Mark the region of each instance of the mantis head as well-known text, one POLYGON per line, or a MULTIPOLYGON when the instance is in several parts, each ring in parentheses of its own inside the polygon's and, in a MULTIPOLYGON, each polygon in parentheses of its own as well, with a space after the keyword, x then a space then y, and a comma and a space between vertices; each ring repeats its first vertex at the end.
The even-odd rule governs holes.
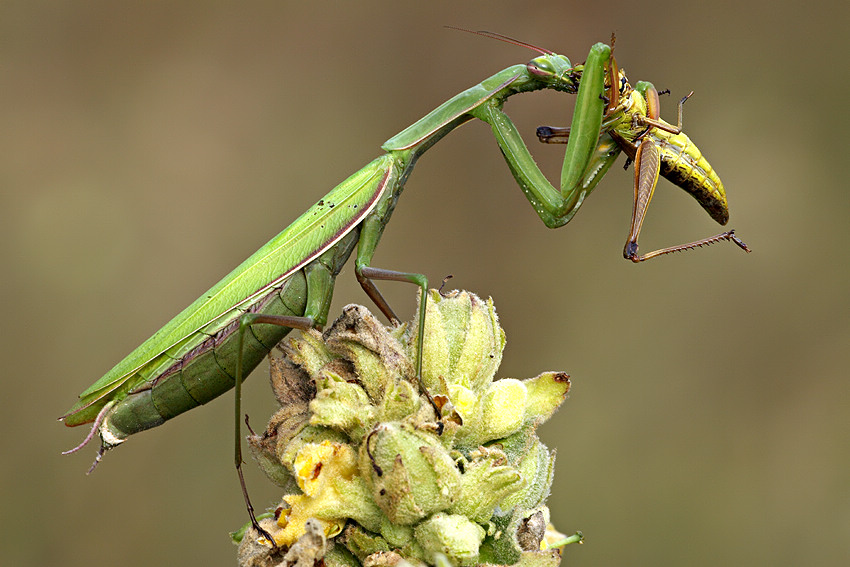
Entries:
POLYGON ((557 90, 566 90, 569 92, 575 92, 578 84, 577 75, 577 67, 573 67, 569 59, 565 56, 553 53, 546 53, 533 59, 525 65, 530 75, 538 78, 548 85, 550 85, 557 90))

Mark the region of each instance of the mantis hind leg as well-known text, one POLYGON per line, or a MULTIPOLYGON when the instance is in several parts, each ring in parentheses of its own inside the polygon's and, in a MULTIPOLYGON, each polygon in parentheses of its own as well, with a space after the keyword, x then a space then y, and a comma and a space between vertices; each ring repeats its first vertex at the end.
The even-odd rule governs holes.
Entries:
POLYGON ((426 396, 439 415, 439 411, 427 389, 422 382, 422 353, 424 341, 424 328, 426 308, 428 281, 426 275, 409 272, 403 272, 372 267, 370 264, 385 224, 387 216, 373 215, 366 219, 362 226, 358 246, 358 252, 355 264, 356 277, 364 291, 388 319, 395 323, 399 322, 399 318, 395 314, 381 294, 374 282, 376 280, 405 282, 417 285, 420 289, 421 299, 419 303, 418 320, 418 329, 415 364, 417 378, 421 390, 426 396))
POLYGON ((323 325, 326 321, 333 290, 335 275, 325 264, 318 260, 304 267, 307 284, 307 300, 303 316, 292 316, 270 315, 259 313, 245 313, 239 319, 237 360, 235 386, 235 441, 234 460, 245 503, 253 528, 275 548, 277 544, 271 535, 260 526, 248 493, 241 466, 243 462, 241 446, 241 389, 243 377, 243 355, 245 344, 244 335, 253 325, 268 324, 304 330, 323 325))
POLYGON ((276 549, 277 545, 271 534, 259 525, 248 492, 241 466, 243 462, 241 446, 241 389, 243 378, 243 365, 244 337, 245 333, 252 325, 261 324, 269 324, 292 328, 307 329, 315 326, 315 318, 308 317, 268 315, 252 313, 246 313, 240 317, 238 333, 238 353, 235 386, 235 443, 234 460, 244 500, 253 528, 276 549))
POLYGON ((423 274, 395 271, 357 264, 357 278, 363 289, 372 300, 391 321, 395 323, 399 322, 398 318, 393 312, 375 285, 373 280, 395 281, 411 283, 420 287, 420 296, 419 307, 417 316, 418 326, 415 361, 416 376, 420 389, 425 395, 439 418, 440 410, 422 380, 422 352, 424 344, 424 329, 427 300, 428 279, 423 274))

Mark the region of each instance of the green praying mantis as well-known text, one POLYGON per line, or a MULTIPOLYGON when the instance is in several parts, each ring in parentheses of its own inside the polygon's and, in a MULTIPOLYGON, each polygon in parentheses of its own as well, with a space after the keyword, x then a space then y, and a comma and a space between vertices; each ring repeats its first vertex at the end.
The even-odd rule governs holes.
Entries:
MULTIPOLYGON (((613 58, 612 47, 601 42, 592 47, 584 64, 573 65, 567 57, 492 33, 476 32, 537 50, 540 55, 525 64, 510 66, 455 96, 383 144, 385 153, 339 184, 300 217, 191 304, 80 395, 73 407, 59 419, 70 427, 93 423, 89 434, 73 453, 98 434, 101 444, 92 470, 106 451, 124 442, 129 436, 157 426, 236 387, 236 466, 241 466, 239 405, 241 381, 292 328, 320 327, 326 323, 335 279, 356 248, 355 276, 366 293, 391 321, 399 320, 375 286, 378 279, 411 282, 426 291, 428 282, 423 275, 371 267, 376 247, 418 158, 450 131, 476 118, 489 125, 511 172, 531 206, 547 227, 556 228, 569 222, 622 150, 635 162, 635 195, 631 226, 623 255, 636 262, 729 239, 747 252, 747 247, 730 231, 709 238, 640 255, 638 251, 638 235, 660 173, 693 195, 715 220, 724 225, 728 217, 724 187, 711 167, 681 130, 681 100, 678 127, 659 119, 657 90, 647 82, 632 88, 613 58), (543 141, 567 143, 559 190, 541 172, 502 105, 510 96, 543 89, 577 94, 573 119, 569 129, 543 128, 537 133, 543 141)), ((419 312, 419 329, 424 325, 424 293, 419 312)), ((417 372, 422 362, 417 355, 417 372)))

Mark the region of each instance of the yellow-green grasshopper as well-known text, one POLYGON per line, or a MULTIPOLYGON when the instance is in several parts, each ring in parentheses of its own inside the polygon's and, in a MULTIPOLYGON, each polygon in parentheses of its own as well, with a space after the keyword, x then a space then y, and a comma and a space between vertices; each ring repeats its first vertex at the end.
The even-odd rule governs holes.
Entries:
MULTIPOLYGON (((559 227, 569 222, 611 162, 605 158, 615 140, 609 134, 613 118, 630 116, 606 95, 606 73, 612 77, 611 47, 600 42, 592 47, 584 64, 573 65, 567 57, 537 48, 540 55, 526 64, 512 65, 452 98, 383 144, 385 153, 339 184, 305 213, 164 326, 85 391, 62 419, 68 427, 93 423, 89 436, 74 452, 97 434, 101 441, 95 465, 105 451, 125 441, 131 435, 159 425, 236 387, 237 469, 240 465, 238 404, 241 381, 291 329, 321 326, 326 323, 335 278, 357 246, 355 273, 360 285, 389 319, 398 320, 375 287, 374 280, 409 281, 426 291, 427 281, 423 275, 374 268, 370 265, 378 242, 417 159, 446 134, 474 118, 489 124, 508 166, 534 210, 548 227, 559 227), (552 186, 535 163, 512 121, 501 108, 509 96, 547 88, 577 95, 559 189, 552 186)), ((675 248, 684 249, 720 240, 732 240, 743 246, 731 233, 675 248)), ((420 330, 425 311, 423 292, 419 315, 420 330)), ((633 142, 641 137, 625 132, 624 139, 633 142)))
MULTIPOLYGON (((642 255, 638 254, 638 236, 660 174, 692 195, 718 224, 725 225, 729 217, 725 191, 722 181, 694 143, 682 131, 682 106, 693 92, 681 99, 678 106, 678 126, 673 126, 660 118, 659 92, 650 82, 638 81, 634 88, 629 84, 624 72, 619 69, 612 54, 607 69, 606 87, 607 101, 597 145, 585 167, 580 183, 589 194, 623 150, 628 156, 627 167, 633 160, 635 167, 635 194, 631 225, 624 251, 624 257, 634 262, 640 262, 657 256, 729 240, 749 253, 749 248, 731 231, 686 244, 660 249, 642 255)), ((571 128, 543 126, 537 129, 538 140, 545 143, 569 143, 571 128)))

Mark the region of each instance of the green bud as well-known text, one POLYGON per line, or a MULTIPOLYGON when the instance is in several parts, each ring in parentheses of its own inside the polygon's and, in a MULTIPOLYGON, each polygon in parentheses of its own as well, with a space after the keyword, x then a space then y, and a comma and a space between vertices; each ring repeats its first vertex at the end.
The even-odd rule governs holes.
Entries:
POLYGON ((404 526, 394 523, 384 516, 380 529, 380 533, 385 540, 395 549, 400 549, 408 547, 414 543, 413 528, 409 526, 404 526))
POLYGON ((496 506, 508 496, 525 488, 527 483, 518 469, 508 465, 506 456, 501 450, 481 448, 471 454, 472 460, 464 463, 459 495, 449 512, 463 515, 478 523, 486 523, 491 517, 496 506))
POLYGON ((339 541, 343 544, 362 561, 368 556, 376 553, 389 552, 391 549, 390 544, 380 535, 366 530, 356 524, 350 524, 345 529, 339 541))
POLYGON ((412 383, 406 380, 400 380, 389 384, 378 411, 381 421, 401 421, 409 418, 417 413, 423 406, 418 388, 412 383))
POLYGON ((480 526, 462 515, 438 513, 421 523, 415 528, 414 533, 417 541, 432 560, 435 554, 443 554, 454 565, 463 566, 476 564, 479 556, 479 548, 485 536, 485 530, 480 526))
POLYGON ((302 332, 298 335, 285 341, 281 348, 291 362, 304 369, 308 376, 315 376, 322 367, 335 358, 325 344, 321 333, 314 329, 302 332))
POLYGON ((333 545, 325 554, 323 561, 325 567, 362 567, 360 562, 344 545, 333 545))
POLYGON ((407 347, 397 339, 397 334, 392 334, 364 307, 357 305, 349 305, 344 308, 343 313, 326 333, 327 346, 331 351, 349 361, 354 367, 355 373, 371 399, 376 405, 381 403, 386 393, 399 380, 414 378, 413 362, 407 354, 407 347))
POLYGON ((460 473, 446 450, 434 435, 414 430, 410 427, 397 423, 382 423, 375 427, 361 445, 359 459, 360 473, 367 481, 376 502, 392 522, 402 525, 410 525, 433 513, 449 508, 455 499, 460 483, 460 473))
POLYGON ((561 372, 548 372, 531 379, 520 381, 508 377, 491 383, 479 404, 479 410, 482 416, 476 439, 480 443, 510 436, 526 425, 536 426, 550 417, 565 398, 570 387, 569 376, 561 372))
POLYGON ((317 395, 310 405, 312 416, 309 422, 313 425, 322 425, 346 432, 352 440, 358 441, 374 423, 377 411, 375 407, 371 405, 369 397, 364 389, 358 385, 347 381, 342 377, 334 373, 323 370, 322 376, 317 385, 317 395))
POLYGON ((499 379, 491 383, 480 397, 476 398, 472 392, 456 386, 451 390, 456 409, 463 419, 464 426, 458 434, 458 446, 470 449, 487 442, 508 437, 530 425, 531 431, 553 414, 566 397, 570 384, 568 375, 561 372, 546 372, 534 378, 522 381, 510 378, 499 379))
POLYGON ((499 505, 504 511, 516 507, 523 509, 530 509, 538 507, 548 495, 554 475, 555 454, 549 452, 545 445, 527 428, 512 436, 504 446, 509 457, 513 453, 517 460, 512 463, 521 473, 527 484, 523 489, 506 497, 499 505))
MULTIPOLYGON (((380 535, 366 530, 354 523, 348 525, 338 541, 344 545, 362 561, 364 565, 382 565, 388 559, 398 560, 399 556, 407 561, 418 560, 417 564, 426 557, 418 543, 414 539, 413 528, 395 525, 387 520, 381 530, 380 535), (395 554, 394 559, 390 554, 395 554)), ((389 565, 396 565, 395 561, 389 565)))
POLYGON ((506 378, 493 382, 487 390, 481 402, 481 412, 484 417, 479 435, 480 443, 509 436, 519 430, 524 423, 528 392, 523 382, 515 379, 506 378))
POLYGON ((527 380, 523 381, 528 393, 526 402, 525 419, 526 423, 537 425, 547 420, 566 398, 571 386, 568 374, 561 372, 547 372, 527 380))
MULTIPOLYGON (((429 290, 426 312, 423 354, 423 382, 432 394, 441 393, 451 396, 451 387, 457 385, 476 393, 481 392, 492 379, 500 363, 505 343, 505 335, 498 323, 498 319, 491 299, 484 301, 472 293, 455 291, 444 295, 435 290, 429 290)), ((452 399, 456 407, 458 402, 452 399)))

